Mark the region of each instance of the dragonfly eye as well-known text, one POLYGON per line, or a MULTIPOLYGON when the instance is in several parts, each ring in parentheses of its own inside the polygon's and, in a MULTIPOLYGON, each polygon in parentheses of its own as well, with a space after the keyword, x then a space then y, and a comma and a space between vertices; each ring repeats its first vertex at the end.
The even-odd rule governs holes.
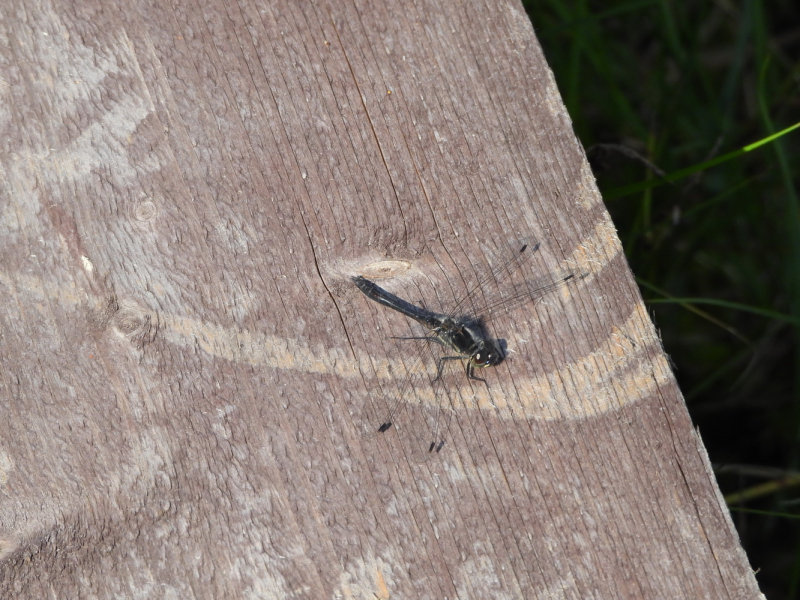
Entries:
POLYGON ((482 345, 482 349, 478 351, 472 356, 471 361, 475 367, 480 367, 495 366, 504 361, 504 355, 498 347, 490 343, 486 343, 482 345))
POLYGON ((490 366, 496 364, 497 360, 497 353, 490 351, 479 351, 472 356, 471 362, 477 367, 481 367, 490 366))

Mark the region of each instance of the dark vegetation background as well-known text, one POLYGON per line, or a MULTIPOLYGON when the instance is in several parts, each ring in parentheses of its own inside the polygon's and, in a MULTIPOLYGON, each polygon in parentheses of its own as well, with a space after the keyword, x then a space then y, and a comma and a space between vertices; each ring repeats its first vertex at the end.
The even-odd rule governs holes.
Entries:
POLYGON ((636 1, 539 0, 525 4, 581 140, 587 150, 599 184, 675 370, 690 411, 706 445, 748 556, 764 593, 772 600, 800 598, 800 401, 800 355, 797 350, 800 321, 800 213, 797 193, 800 128, 769 144, 673 183, 616 198, 614 191, 627 184, 661 177, 648 163, 669 174, 747 146, 800 121, 800 4, 796 0, 636 1))

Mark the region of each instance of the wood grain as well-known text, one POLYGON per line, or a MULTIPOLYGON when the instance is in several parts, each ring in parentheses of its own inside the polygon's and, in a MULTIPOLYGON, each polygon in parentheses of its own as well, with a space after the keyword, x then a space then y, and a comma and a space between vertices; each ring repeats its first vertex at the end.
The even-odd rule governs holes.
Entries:
POLYGON ((114 2, 53 0, 33 4, 5 2, 0 30, 7 43, 0 55, 3 183, 0 201, 0 490, 0 593, 3 597, 358 598, 756 598, 761 597, 698 438, 531 26, 518 0, 482 3, 430 2, 114 2), (368 302, 348 279, 358 273, 383 275, 382 285, 431 305, 456 298, 509 240, 529 236, 543 243, 530 274, 568 267, 590 273, 585 279, 515 314, 500 332, 513 352, 479 387, 463 382, 442 453, 424 464, 412 460, 401 421, 383 436, 369 434, 369 408, 393 391, 406 359, 390 336, 407 326, 402 318, 368 302))

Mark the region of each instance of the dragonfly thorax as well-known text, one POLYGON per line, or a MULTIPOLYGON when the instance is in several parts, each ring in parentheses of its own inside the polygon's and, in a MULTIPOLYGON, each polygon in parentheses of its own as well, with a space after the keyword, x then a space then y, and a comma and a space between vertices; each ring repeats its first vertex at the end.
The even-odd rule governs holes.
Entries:
POLYGON ((437 337, 437 341, 450 348, 469 361, 468 374, 475 368, 481 368, 489 366, 495 366, 503 361, 505 357, 502 351, 494 341, 487 335, 482 322, 478 319, 455 319, 447 317, 441 320, 440 324, 433 329, 437 337))

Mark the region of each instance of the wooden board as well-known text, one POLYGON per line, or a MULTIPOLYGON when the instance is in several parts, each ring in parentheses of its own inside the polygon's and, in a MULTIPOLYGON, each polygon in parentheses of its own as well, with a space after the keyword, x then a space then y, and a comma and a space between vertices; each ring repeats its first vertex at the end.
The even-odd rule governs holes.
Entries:
POLYGON ((444 2, 110 2, 56 0, 37 4, 5 2, 1 59, 3 185, 0 200, 0 491, 1 597, 330 598, 759 598, 759 592, 689 417, 530 23, 517 0, 481 4, 444 2), (366 299, 349 281, 355 273, 384 275, 380 284, 426 306, 447 305, 514 240, 534 238, 541 243, 528 275, 571 268, 588 276, 497 322, 494 333, 506 342, 510 358, 486 374, 487 385, 460 381, 443 450, 427 462, 416 463, 402 415, 386 434, 376 435, 368 407, 401 394, 406 357, 391 337, 408 330, 405 320, 366 299))

